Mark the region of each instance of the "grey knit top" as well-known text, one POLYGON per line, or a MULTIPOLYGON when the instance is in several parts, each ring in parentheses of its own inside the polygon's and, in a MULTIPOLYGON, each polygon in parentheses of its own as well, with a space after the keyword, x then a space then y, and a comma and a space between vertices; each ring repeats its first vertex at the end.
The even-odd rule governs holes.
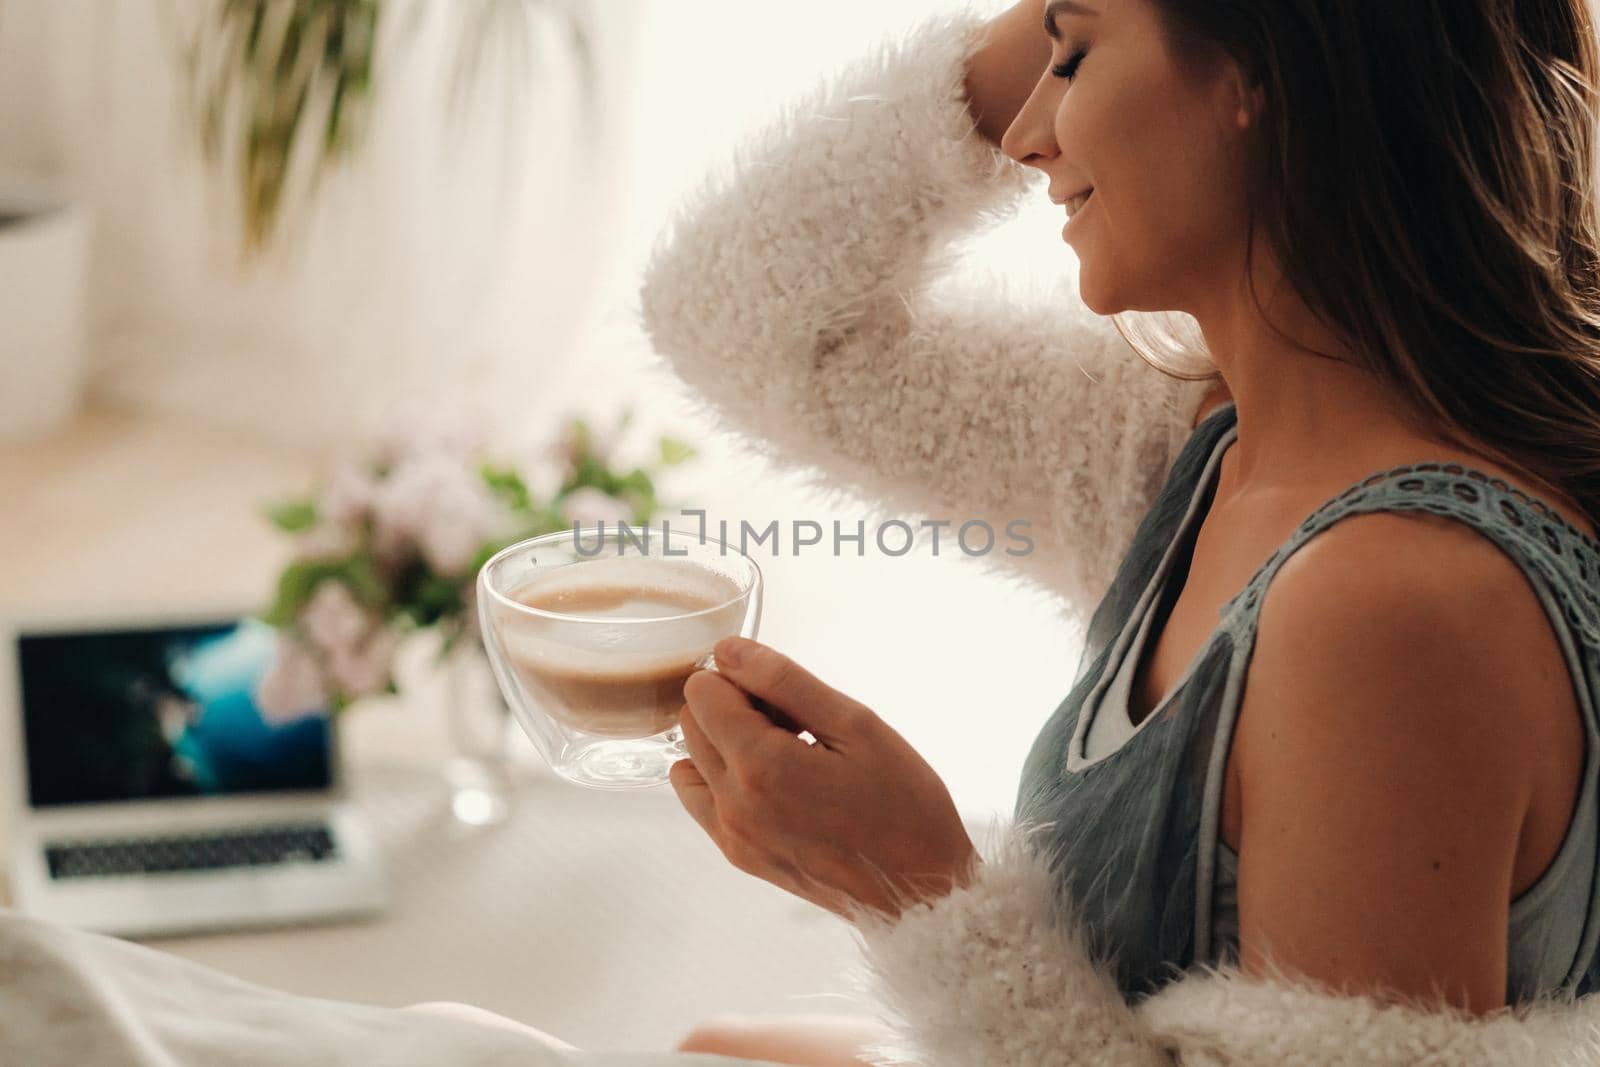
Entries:
POLYGON ((1580 797, 1567 835, 1548 871, 1510 906, 1507 998, 1514 1003, 1557 989, 1583 995, 1600 982, 1597 916, 1597 772, 1600 768, 1600 725, 1595 712, 1600 663, 1600 544, 1506 481, 1456 463, 1419 463, 1371 474, 1315 510, 1220 612, 1220 622, 1173 689, 1138 726, 1132 725, 1127 700, 1136 664, 1184 584, 1198 527, 1211 502, 1223 453, 1237 437, 1236 408, 1230 403, 1208 415, 1185 444, 1091 622, 1072 690, 1044 726, 1025 763, 1016 808, 1017 819, 1053 824, 1042 846, 1083 924, 1091 952, 1114 961, 1119 983, 1129 1000, 1139 1000, 1195 964, 1238 960, 1237 857, 1220 838, 1219 820, 1224 773, 1263 592, 1285 560, 1317 533, 1350 514, 1421 509, 1474 526, 1523 566, 1554 624, 1582 705, 1587 744, 1580 797))

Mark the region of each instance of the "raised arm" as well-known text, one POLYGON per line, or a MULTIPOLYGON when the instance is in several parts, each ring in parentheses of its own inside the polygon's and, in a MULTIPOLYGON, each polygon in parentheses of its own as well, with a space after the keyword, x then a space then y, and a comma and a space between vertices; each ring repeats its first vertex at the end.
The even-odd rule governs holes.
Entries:
POLYGON ((658 354, 695 390, 713 417, 779 466, 803 469, 813 485, 855 493, 880 513, 989 522, 997 547, 986 556, 1059 595, 1085 619, 1098 603, 1194 421, 1206 383, 1171 380, 1147 365, 1060 279, 1019 282, 1001 275, 938 286, 956 260, 956 241, 1014 211, 1025 193, 1045 194, 1032 173, 993 144, 1048 63, 1040 0, 1027 1, 991 22, 965 6, 931 16, 879 45, 789 107, 769 126, 736 147, 733 174, 703 182, 655 249, 640 293, 644 325, 658 354), (1013 519, 1035 547, 1020 557, 1006 527, 1013 519), (1004 74, 1007 49, 1032 68, 1027 77, 1004 74))

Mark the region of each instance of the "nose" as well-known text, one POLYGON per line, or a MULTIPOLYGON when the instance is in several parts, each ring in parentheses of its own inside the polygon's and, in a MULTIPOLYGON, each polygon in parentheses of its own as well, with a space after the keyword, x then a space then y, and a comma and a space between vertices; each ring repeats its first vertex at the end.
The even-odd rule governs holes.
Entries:
POLYGON ((1021 164, 1037 166, 1058 156, 1061 151, 1056 139, 1054 118, 1059 92, 1053 89, 1051 83, 1058 80, 1047 75, 1042 77, 1002 137, 1000 148, 1003 152, 1021 164))

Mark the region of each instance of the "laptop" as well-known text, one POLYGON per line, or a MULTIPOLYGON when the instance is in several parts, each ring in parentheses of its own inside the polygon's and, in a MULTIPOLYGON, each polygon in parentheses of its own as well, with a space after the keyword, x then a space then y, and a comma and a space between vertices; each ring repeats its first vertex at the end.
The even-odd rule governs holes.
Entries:
POLYGON ((0 619, 0 767, 12 799, 5 841, 13 907, 24 913, 94 931, 125 936, 145 936, 373 915, 386 905, 385 883, 374 836, 342 788, 336 732, 325 708, 279 717, 264 711, 254 696, 273 658, 278 631, 240 610, 155 617, 59 616, 0 619))

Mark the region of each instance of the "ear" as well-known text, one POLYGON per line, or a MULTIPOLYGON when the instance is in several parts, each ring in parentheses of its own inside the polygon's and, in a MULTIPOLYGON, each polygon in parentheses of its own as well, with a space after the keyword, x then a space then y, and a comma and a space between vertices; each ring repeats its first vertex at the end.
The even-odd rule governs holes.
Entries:
POLYGON ((1265 92, 1263 87, 1247 75, 1236 62, 1229 60, 1226 65, 1221 87, 1220 112, 1230 127, 1239 130, 1248 129, 1259 121, 1265 105, 1265 92))
POLYGON ((1244 129, 1257 124, 1260 120, 1265 108, 1265 93, 1264 88, 1257 84, 1249 87, 1245 96, 1245 101, 1241 106, 1236 115, 1236 120, 1240 128, 1244 129))

